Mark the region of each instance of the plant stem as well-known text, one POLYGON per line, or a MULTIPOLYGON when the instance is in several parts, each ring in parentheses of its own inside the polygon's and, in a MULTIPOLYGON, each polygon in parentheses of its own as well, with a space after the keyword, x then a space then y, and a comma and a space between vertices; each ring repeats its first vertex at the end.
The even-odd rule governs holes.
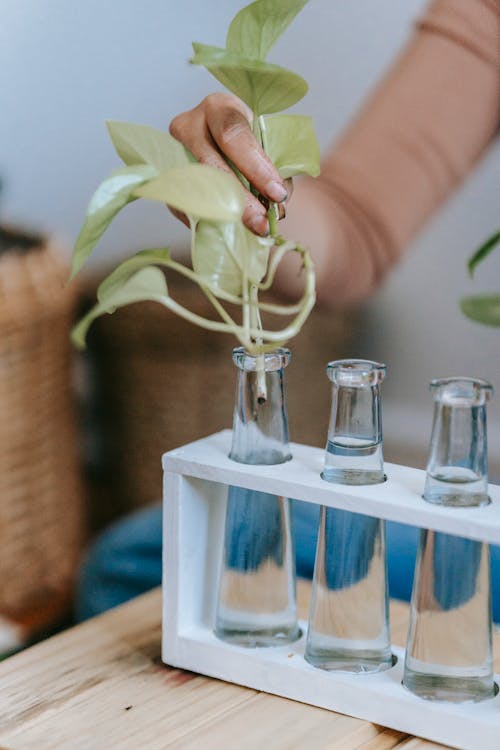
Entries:
POLYGON ((250 299, 249 301, 248 283, 245 271, 243 273, 243 285, 242 312, 242 316, 243 328, 245 332, 245 337, 249 343, 250 341, 250 330, 252 325, 251 312, 250 299))
MULTIPOLYGON (((253 126, 254 134, 262 148, 267 153, 268 149, 267 144, 265 124, 265 119, 254 115, 254 121, 253 126)), ((278 211, 276 203, 270 201, 269 203, 267 214, 271 236, 275 236, 277 232, 278 211)))
POLYGON ((259 404, 263 404, 267 399, 267 390, 265 372, 265 361, 262 349, 263 342, 262 333, 262 324, 259 311, 258 292, 258 288, 256 284, 250 284, 250 311, 251 329, 253 329, 252 337, 255 342, 257 352, 256 357, 257 391, 257 400, 259 404))
MULTIPOLYGON (((252 122, 252 131, 255 138, 258 144, 262 147, 262 133, 258 115, 257 116, 254 112, 252 122)), ((260 194, 256 187, 249 183, 249 189, 252 194, 259 199, 260 194)))
POLYGON ((259 145, 263 145, 262 135, 262 131, 259 116, 254 113, 252 121, 252 131, 259 145))
POLYGON ((277 233, 277 208, 275 203, 270 203, 267 215, 270 231, 270 235, 274 237, 277 233))

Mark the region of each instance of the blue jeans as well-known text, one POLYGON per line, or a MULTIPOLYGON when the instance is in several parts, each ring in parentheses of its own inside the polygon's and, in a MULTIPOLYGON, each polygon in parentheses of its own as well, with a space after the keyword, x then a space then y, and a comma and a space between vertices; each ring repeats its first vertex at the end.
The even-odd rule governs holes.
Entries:
MULTIPOLYGON (((76 592, 76 617, 82 620, 107 610, 159 585, 161 581, 161 558, 162 540, 161 505, 156 505, 121 520, 102 533, 88 551, 81 569, 76 592)), ((390 597, 409 601, 411 593, 418 538, 418 528, 388 521, 387 526, 387 547, 390 597)), ((295 542, 297 575, 301 577, 312 578, 313 573, 319 512, 319 506, 292 500, 292 513, 295 542)), ((496 622, 500 621, 500 547, 491 546, 492 567, 493 615, 496 622)))

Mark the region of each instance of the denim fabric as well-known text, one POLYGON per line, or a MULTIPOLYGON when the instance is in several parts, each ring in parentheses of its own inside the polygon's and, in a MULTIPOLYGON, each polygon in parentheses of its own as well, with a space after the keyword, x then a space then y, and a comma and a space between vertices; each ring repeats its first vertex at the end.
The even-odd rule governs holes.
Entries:
POLYGON ((365 578, 368 574, 376 549, 377 541, 380 537, 381 524, 379 520, 372 517, 334 508, 327 508, 325 519, 325 564, 326 584, 330 590, 340 590, 348 587, 365 578))
POLYGON ((435 533, 434 538, 433 561, 434 587, 434 596, 444 610, 453 609, 467 602, 475 594, 478 587, 477 579, 479 574, 482 555, 483 545, 479 542, 442 533, 435 533))
MULTIPOLYGON (((100 535, 87 552, 80 571, 76 594, 76 617, 81 620, 93 616, 161 584, 161 555, 162 539, 161 506, 156 505, 120 520, 100 535)), ((411 592, 418 539, 418 529, 410 526, 387 522, 387 545, 390 595, 395 598, 409 600, 411 592)), ((313 574, 319 512, 320 507, 293 500, 292 513, 295 541, 297 573, 300 577, 311 578, 313 574)), ((491 550, 492 566, 493 612, 495 621, 500 621, 500 547, 493 546, 491 550)))
POLYGON ((247 571, 256 571, 266 558, 271 558, 277 566, 282 566, 283 560, 282 514, 277 496, 271 494, 239 487, 230 486, 228 493, 227 512, 226 517, 225 564, 228 569, 247 571))

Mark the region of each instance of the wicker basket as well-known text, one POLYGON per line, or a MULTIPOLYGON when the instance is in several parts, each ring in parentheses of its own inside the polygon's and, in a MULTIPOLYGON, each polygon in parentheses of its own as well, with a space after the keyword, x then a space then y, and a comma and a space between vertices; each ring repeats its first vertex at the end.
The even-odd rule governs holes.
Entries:
MULTIPOLYGON (((236 342, 232 337, 200 329, 153 303, 139 303, 97 320, 90 329, 88 353, 92 375, 93 393, 91 400, 93 438, 90 442, 95 446, 91 472, 95 480, 90 512, 95 529, 122 513, 161 498, 161 453, 231 425, 236 372, 231 360, 231 351, 236 342)), ((329 311, 314 311, 301 333, 292 343, 292 361, 287 371, 289 418, 292 439, 322 446, 326 436, 331 396, 329 382, 324 373, 327 359, 350 355, 350 344, 357 319, 354 313, 333 313, 329 311)), ((193 285, 179 277, 168 278, 171 294, 197 313, 213 317, 212 307, 193 285)), ((95 302, 97 279, 88 279, 86 286, 87 305, 95 302)))
POLYGON ((73 318, 76 289, 63 287, 68 271, 66 262, 51 244, 0 229, 0 610, 0 614, 37 628, 53 621, 63 613, 70 600, 73 576, 82 548, 83 493, 79 465, 74 400, 72 392, 72 353, 68 335, 73 318))

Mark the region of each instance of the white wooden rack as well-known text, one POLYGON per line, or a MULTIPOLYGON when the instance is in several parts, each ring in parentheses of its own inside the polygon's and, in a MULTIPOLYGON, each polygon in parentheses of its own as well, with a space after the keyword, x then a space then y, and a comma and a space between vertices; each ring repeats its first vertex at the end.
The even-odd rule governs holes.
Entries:
MULTIPOLYGON (((236 463, 228 458, 232 432, 226 430, 172 451, 163 456, 164 480, 164 530, 163 661, 167 664, 356 717, 465 750, 500 750, 500 696, 480 703, 429 702, 413 695, 402 686, 404 650, 392 647, 398 663, 392 668, 382 673, 353 675, 340 672, 327 672, 313 667, 304 660, 305 635, 295 643, 277 647, 248 649, 223 642, 213 635, 213 628, 228 485, 234 485, 343 509, 500 545, 500 486, 489 485, 491 504, 478 508, 450 508, 432 505, 422 500, 425 471, 386 463, 387 482, 377 485, 356 487, 327 483, 319 477, 323 466, 323 450, 292 443, 293 459, 285 464, 269 466, 255 466, 236 463)), ((302 631, 306 633, 307 623, 301 623, 302 631)))

